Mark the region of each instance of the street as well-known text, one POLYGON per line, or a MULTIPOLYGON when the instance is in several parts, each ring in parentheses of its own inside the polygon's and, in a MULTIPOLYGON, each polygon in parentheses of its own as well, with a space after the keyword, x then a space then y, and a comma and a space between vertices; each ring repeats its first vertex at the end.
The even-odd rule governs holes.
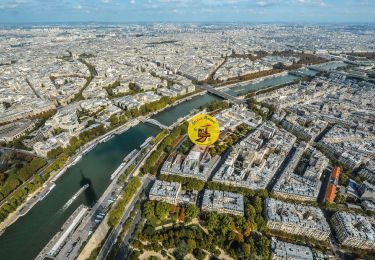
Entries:
POLYGON ((119 235, 122 229, 122 227, 124 223, 129 216, 140 196, 140 195, 146 186, 147 187, 152 180, 153 178, 149 176, 144 176, 142 179, 142 185, 138 191, 134 196, 132 200, 125 211, 120 221, 116 227, 112 229, 111 233, 110 234, 107 238, 102 247, 97 257, 97 259, 105 259, 112 247, 116 242, 117 238, 119 235))
POLYGON ((120 247, 115 257, 115 260, 121 260, 126 259, 128 252, 128 247, 133 233, 135 229, 137 224, 142 220, 142 216, 141 211, 138 211, 137 215, 135 217, 129 230, 121 243, 120 247))

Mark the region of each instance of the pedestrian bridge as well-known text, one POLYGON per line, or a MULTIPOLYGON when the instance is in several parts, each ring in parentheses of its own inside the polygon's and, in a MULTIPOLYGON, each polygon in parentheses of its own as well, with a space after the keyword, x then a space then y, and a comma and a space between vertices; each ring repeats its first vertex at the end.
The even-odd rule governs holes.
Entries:
POLYGON ((150 118, 145 118, 140 120, 142 121, 142 122, 150 124, 158 127, 164 130, 165 129, 170 130, 170 127, 165 125, 154 119, 150 118))

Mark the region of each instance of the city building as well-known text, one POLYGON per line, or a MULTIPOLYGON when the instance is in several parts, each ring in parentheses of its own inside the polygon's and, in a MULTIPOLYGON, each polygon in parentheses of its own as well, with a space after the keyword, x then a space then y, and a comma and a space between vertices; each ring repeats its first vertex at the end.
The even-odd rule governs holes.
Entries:
POLYGON ((155 200, 167 202, 167 203, 176 205, 178 204, 178 200, 179 194, 181 191, 181 184, 176 182, 169 182, 157 180, 156 179, 149 193, 149 199, 151 200, 155 200))
POLYGON ((239 215, 244 216, 244 202, 243 197, 241 194, 223 191, 214 190, 210 190, 206 189, 204 191, 202 205, 202 210, 209 211, 215 211, 219 213, 226 213, 235 215, 239 215))
POLYGON ((210 175, 212 171, 219 162, 219 156, 211 157, 208 147, 198 146, 194 146, 190 151, 188 155, 184 156, 180 154, 172 153, 164 163, 161 169, 161 174, 170 175, 170 174, 175 175, 200 179, 203 180, 207 180, 210 175))
POLYGON ((33 121, 29 120, 19 120, 19 121, 0 126, 0 142, 4 142, 5 143, 10 142, 14 140, 23 136, 29 132, 34 128, 35 124, 33 121))
POLYGON ((325 198, 325 200, 329 202, 333 202, 335 200, 336 194, 336 188, 338 184, 340 173, 341 175, 341 167, 336 166, 332 171, 329 182, 325 198))
POLYGON ((270 259, 273 260, 315 260, 314 255, 312 251, 309 247, 290 243, 281 241, 274 238, 272 238, 271 241, 271 255, 270 259))
POLYGON ((267 222, 267 227, 272 231, 279 231, 311 238, 320 241, 328 241, 331 232, 328 224, 321 209, 310 206, 285 202, 278 200, 267 198, 265 205, 266 209, 265 211, 267 222))
POLYGON ((342 246, 364 249, 375 249, 375 230, 373 225, 367 217, 361 215, 357 215, 345 212, 336 212, 332 218, 332 225, 335 231, 336 236, 342 246))

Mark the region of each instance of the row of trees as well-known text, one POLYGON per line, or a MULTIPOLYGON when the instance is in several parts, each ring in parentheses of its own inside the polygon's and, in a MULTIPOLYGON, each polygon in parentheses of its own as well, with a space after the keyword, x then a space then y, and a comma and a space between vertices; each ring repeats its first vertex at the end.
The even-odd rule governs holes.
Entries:
POLYGON ((113 246, 111 250, 108 254, 106 258, 107 259, 115 259, 115 258, 119 251, 122 247, 122 243, 126 236, 130 230, 138 213, 140 210, 140 202, 138 201, 135 205, 129 216, 123 224, 122 227, 121 232, 118 237, 116 242, 113 246))
POLYGON ((31 161, 26 163, 25 165, 15 172, 11 173, 3 178, 7 180, 4 183, 0 188, 0 200, 4 199, 6 197, 22 184, 24 182, 37 173, 40 169, 46 165, 46 161, 43 159, 35 157, 31 161))
POLYGON ((295 57, 299 58, 299 62, 298 60, 295 64, 305 65, 316 64, 327 62, 330 61, 326 59, 316 55, 307 53, 296 53, 292 51, 274 51, 273 54, 274 55, 286 57, 295 57))
POLYGON ((240 76, 230 78, 226 81, 224 82, 220 82, 221 85, 228 85, 236 83, 243 81, 247 81, 252 80, 259 78, 273 75, 279 73, 280 73, 284 70, 278 69, 272 69, 270 70, 266 70, 248 74, 240 76))
MULTIPOLYGON (((0 209, 0 221, 3 221, 9 214, 17 209, 17 207, 21 205, 29 194, 33 192, 43 184, 46 179, 42 176, 36 175, 47 163, 44 159, 35 157, 23 156, 15 161, 16 165, 14 165, 16 170, 12 169, 5 173, 0 173, 0 201, 6 198, 9 194, 14 193, 0 209), (27 183, 21 188, 18 187, 33 176, 35 177, 31 181, 27 183)), ((32 118, 40 118, 36 122, 34 130, 43 125, 45 121, 56 113, 56 108, 39 114, 32 118)), ((23 149, 30 149, 23 145, 22 141, 27 138, 27 134, 5 145, 8 147, 13 147, 23 149)))
POLYGON ((61 169, 66 163, 69 157, 74 155, 78 149, 86 143, 104 134, 107 131, 103 125, 99 125, 91 128, 81 133, 80 133, 78 137, 72 137, 70 140, 69 145, 65 148, 58 147, 48 152, 47 157, 54 160, 47 168, 45 173, 47 175, 46 179, 48 179, 49 174, 54 171, 61 169))
POLYGON ((291 82, 270 87, 258 90, 254 90, 247 93, 246 98, 253 98, 254 96, 263 94, 271 92, 297 83, 298 82, 311 81, 312 79, 312 77, 306 76, 307 77, 299 78, 291 82))
POLYGON ((187 124, 183 124, 183 125, 178 126, 173 129, 168 136, 166 136, 162 142, 161 142, 157 148, 147 159, 141 171, 145 174, 150 173, 154 175, 156 175, 158 169, 161 162, 160 160, 161 156, 165 153, 169 153, 173 150, 175 143, 175 141, 182 135, 180 134, 186 133, 187 128, 187 124))
POLYGON ((230 103, 226 100, 218 101, 220 100, 215 100, 207 104, 200 106, 200 110, 206 109, 206 110, 210 112, 213 111, 220 109, 225 109, 230 107, 230 103))
POLYGON ((115 227, 119 222, 124 212, 126 207, 137 191, 141 185, 141 181, 139 177, 135 177, 126 185, 125 190, 121 195, 121 199, 116 203, 109 213, 108 224, 111 228, 115 227))
POLYGON ((33 181, 27 183, 21 188, 14 192, 14 193, 11 197, 7 199, 7 202, 0 207, 0 221, 1 221, 5 220, 8 215, 12 212, 16 210, 18 206, 20 206, 29 194, 33 192, 37 189, 42 186, 45 180, 44 178, 38 175, 36 175, 33 179, 33 181))
POLYGON ((146 115, 150 113, 152 113, 162 109, 169 105, 173 104, 176 100, 176 98, 164 97, 163 96, 160 100, 149 103, 147 103, 138 108, 134 108, 129 110, 124 111, 122 114, 118 115, 112 115, 110 118, 111 126, 114 127, 121 125, 129 121, 130 119, 146 115))
POLYGON ((208 189, 217 190, 221 190, 231 192, 239 193, 245 196, 252 197, 257 196, 261 198, 262 199, 264 199, 268 197, 268 191, 264 189, 258 190, 252 190, 245 188, 241 187, 237 187, 231 186, 217 182, 209 182, 207 183, 207 187, 208 189))
POLYGON ((83 100, 84 99, 83 95, 83 91, 89 86, 91 82, 97 74, 96 68, 94 66, 83 59, 79 59, 79 61, 85 65, 88 69, 90 73, 90 76, 88 77, 86 77, 86 81, 84 85, 79 91, 79 92, 75 94, 74 98, 72 101, 72 102, 75 101, 83 100))

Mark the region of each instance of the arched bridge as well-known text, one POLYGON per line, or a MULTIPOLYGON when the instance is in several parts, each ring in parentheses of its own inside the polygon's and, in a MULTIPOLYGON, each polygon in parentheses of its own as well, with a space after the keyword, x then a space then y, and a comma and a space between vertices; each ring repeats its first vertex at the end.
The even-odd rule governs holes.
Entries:
POLYGON ((146 118, 141 120, 142 122, 150 124, 158 127, 164 130, 165 129, 170 130, 170 127, 165 125, 154 119, 150 118, 146 118))

